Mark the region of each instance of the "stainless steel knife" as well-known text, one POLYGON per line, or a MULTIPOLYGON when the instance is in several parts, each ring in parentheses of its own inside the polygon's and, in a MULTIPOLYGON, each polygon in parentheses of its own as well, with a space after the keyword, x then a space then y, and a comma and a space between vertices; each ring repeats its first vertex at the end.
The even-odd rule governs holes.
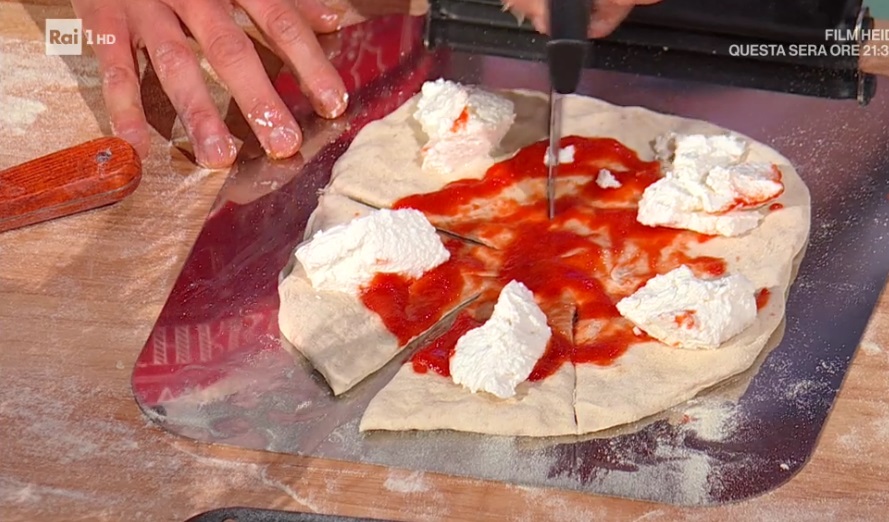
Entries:
POLYGON ((555 215, 555 183, 557 175, 562 126, 561 112, 563 95, 575 92, 587 57, 587 52, 590 44, 587 38, 587 31, 590 19, 592 0, 549 0, 550 38, 547 44, 547 56, 551 88, 550 99, 550 119, 547 188, 548 216, 551 220, 555 215))

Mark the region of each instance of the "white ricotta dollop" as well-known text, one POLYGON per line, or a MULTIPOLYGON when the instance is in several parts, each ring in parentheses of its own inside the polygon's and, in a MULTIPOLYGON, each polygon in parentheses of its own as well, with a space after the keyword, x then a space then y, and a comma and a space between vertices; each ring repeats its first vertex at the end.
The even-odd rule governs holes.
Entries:
POLYGON ((699 279, 684 265, 665 274, 654 277, 633 294, 617 302, 617 308, 621 315, 652 337, 668 345, 688 349, 714 349, 752 325, 757 316, 756 289, 751 281, 741 274, 733 274, 713 279, 699 279))
POLYGON ((622 185, 612 173, 612 172, 607 169, 602 168, 599 172, 596 179, 596 182, 599 187, 605 189, 616 188, 620 188, 622 185))
POLYGON ((558 164, 569 164, 574 162, 576 149, 573 145, 569 145, 569 146, 562 148, 558 151, 558 158, 552 158, 551 149, 547 147, 544 157, 544 163, 547 167, 552 163, 554 159, 557 159, 558 164))
POLYGON ((394 273, 416 278, 448 260, 451 255, 443 244, 435 229, 421 212, 412 209, 394 210, 383 209, 374 212, 369 215, 315 234, 311 240, 297 249, 295 254, 315 290, 341 292, 358 295, 362 286, 370 282, 376 273, 394 273))
POLYGON ((746 143, 736 136, 705 136, 699 135, 679 136, 671 134, 657 139, 654 149, 665 166, 665 177, 646 188, 639 203, 638 221, 644 225, 687 229, 710 235, 735 236, 743 234, 757 227, 764 216, 754 208, 780 196, 784 189, 780 173, 773 165, 765 163, 743 163, 748 148, 746 143))
POLYGON ((659 160, 671 162, 673 170, 707 171, 714 166, 735 164, 741 161, 747 153, 747 144, 736 135, 716 135, 712 136, 696 135, 679 135, 670 133, 658 137, 655 142, 654 147, 659 160))
POLYGON ((465 333, 457 342, 449 364, 452 380, 474 392, 485 391, 503 399, 514 396, 516 386, 527 379, 537 362, 544 353, 551 336, 551 332, 545 315, 534 300, 532 292, 521 282, 511 281, 501 291, 490 318, 481 326, 465 333))
POLYGON ((499 144, 515 120, 514 103, 508 99, 474 86, 467 86, 440 79, 423 84, 420 98, 414 116, 428 137, 428 141, 422 150, 423 170, 444 174, 457 171, 481 159, 488 158, 493 149, 499 144))

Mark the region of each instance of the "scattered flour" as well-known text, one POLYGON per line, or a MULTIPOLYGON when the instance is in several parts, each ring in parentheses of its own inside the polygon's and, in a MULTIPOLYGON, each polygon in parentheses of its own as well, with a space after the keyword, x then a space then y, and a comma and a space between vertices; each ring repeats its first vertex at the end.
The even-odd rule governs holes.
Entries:
POLYGON ((608 494, 685 505, 704 505, 711 502, 711 492, 717 481, 716 472, 716 462, 705 452, 684 447, 670 443, 657 443, 652 455, 655 463, 639 465, 628 471, 611 471, 599 478, 596 490, 608 494))
POLYGON ((218 83, 221 81, 218 75, 215 70, 209 62, 205 56, 201 55, 199 60, 199 64, 204 73, 208 75, 212 80, 218 83))
POLYGON ((883 349, 876 342, 870 341, 863 341, 861 344, 861 348, 865 354, 870 355, 877 355, 883 353, 883 349))
POLYGON ((585 522, 609 519, 607 509, 600 507, 593 503, 585 503, 583 508, 578 508, 577 503, 569 503, 564 496, 554 496, 548 488, 533 488, 522 486, 511 486, 511 488, 520 491, 524 501, 525 508, 522 510, 524 514, 511 519, 523 522, 532 522, 540 518, 534 518, 533 513, 545 512, 548 519, 563 522, 585 522))
POLYGON ((784 393, 784 398, 789 402, 795 403, 798 408, 811 411, 814 405, 824 400, 825 394, 830 387, 829 383, 819 380, 808 379, 797 381, 787 387, 784 393))
POLYGON ((872 426, 875 432, 876 438, 883 443, 889 442, 889 412, 884 411, 880 417, 872 422, 872 426))
POLYGON ((390 470, 384 484, 385 489, 395 492, 406 493, 420 493, 428 491, 431 487, 425 477, 425 473, 418 471, 410 472, 395 470, 390 470))
POLYGON ((723 441, 734 433, 739 423, 736 406, 734 402, 709 399, 701 399, 689 402, 689 407, 684 410, 684 414, 687 418, 687 422, 682 425, 684 429, 693 431, 700 438, 707 441, 723 441))
POLYGON ((675 502, 688 505, 707 504, 710 500, 710 493, 711 489, 710 478, 714 463, 710 456, 705 453, 666 445, 659 445, 655 455, 659 458, 672 463, 670 465, 658 467, 662 469, 654 473, 657 478, 648 481, 653 487, 662 488, 666 487, 670 499, 675 502))
POLYGON ((314 495, 305 496, 301 495, 292 487, 282 482, 268 477, 267 468, 260 468, 260 478, 263 483, 281 490, 298 503, 317 513, 322 513, 327 510, 326 507, 315 502, 314 495))
POLYGON ((859 435, 857 428, 851 428, 848 432, 843 434, 838 437, 838 442, 843 449, 851 451, 858 450, 861 444, 861 438, 859 435))
MULTIPOLYGON (((84 131, 83 113, 79 115, 80 119, 77 123, 65 121, 74 111, 65 111, 60 108, 59 94, 63 93, 81 96, 80 89, 95 88, 100 98, 96 59, 88 56, 67 57, 49 56, 45 55, 43 42, 25 41, 0 37, 0 108, 0 127, 7 137, 33 139, 33 133, 47 133, 44 139, 50 144, 63 143, 53 149, 74 144, 65 139, 65 130, 73 134, 78 130, 84 131), (40 127, 41 115, 53 115, 52 137, 40 127)), ((82 135, 78 141, 85 141, 82 135)))
POLYGON ((31 126, 37 119, 40 114, 46 111, 46 106, 42 103, 38 101, 5 94, 0 90, 0 107, 4 107, 0 114, 0 127, 15 136, 22 136, 26 134, 31 126))
POLYGON ((26 483, 9 476, 0 476, 0 504, 16 504, 50 502, 50 498, 57 499, 66 499, 76 501, 93 501, 98 500, 89 495, 84 493, 48 486, 32 483, 26 483))

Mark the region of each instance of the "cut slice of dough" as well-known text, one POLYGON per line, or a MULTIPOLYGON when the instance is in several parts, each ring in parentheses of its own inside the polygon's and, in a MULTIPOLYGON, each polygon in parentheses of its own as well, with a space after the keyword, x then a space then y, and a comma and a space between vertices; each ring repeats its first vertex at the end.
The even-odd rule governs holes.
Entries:
POLYGON ((333 166, 330 190, 379 208, 389 208, 395 200, 408 195, 434 191, 452 180, 442 175, 423 172, 421 168, 420 147, 427 139, 413 115, 419 98, 415 97, 382 119, 368 123, 353 140, 347 152, 341 156, 333 166))
MULTIPOLYGON (((300 264, 292 259, 292 269, 279 285, 279 328, 282 334, 325 378, 336 396, 343 393, 380 368, 401 350, 408 343, 400 343, 395 335, 389 332, 381 318, 363 304, 359 298, 346 293, 317 291, 313 288, 300 264)), ((369 214, 374 209, 337 194, 323 193, 319 200, 319 205, 311 216, 306 231, 307 239, 315 233, 369 214)), ((451 307, 443 311, 442 317, 473 299, 482 289, 482 277, 486 275, 484 247, 466 243, 460 254, 479 258, 478 271, 463 273, 464 286, 461 294, 451 307)))
MULTIPOLYGON (((535 382, 524 381, 516 389, 516 396, 509 399, 501 399, 483 392, 475 393, 432 371, 417 373, 409 360, 396 375, 370 402, 360 422, 360 431, 383 430, 389 431, 445 429, 494 435, 543 437, 575 434, 577 430, 573 405, 575 379, 574 366, 566 363, 552 375, 535 382)), ((574 309, 568 304, 544 311, 553 331, 570 336, 574 309)))
POLYGON ((405 363, 391 381, 370 402, 360 423, 360 431, 381 430, 393 431, 410 430, 434 430, 443 429, 496 435, 541 437, 573 434, 577 431, 572 403, 575 379, 573 365, 563 365, 558 372, 542 381, 520 383, 516 396, 505 400, 483 393, 474 394, 445 377, 432 372, 421 374, 414 371, 411 363, 405 363))
POLYGON ((482 177, 490 165, 512 155, 519 149, 543 138, 548 119, 548 101, 541 94, 522 91, 500 91, 499 93, 516 103, 516 121, 493 154, 491 161, 475 163, 468 169, 446 175, 424 172, 421 167, 420 150, 428 139, 413 116, 418 100, 416 96, 384 118, 367 124, 357 135, 347 151, 334 165, 330 190, 380 208, 389 207, 396 201, 406 196, 437 191, 448 183, 461 179, 477 179, 482 177))
POLYGON ((745 370, 751 366, 783 319, 784 309, 783 292, 782 288, 772 288, 773 297, 759 313, 755 324, 716 350, 688 350, 669 347, 657 341, 633 345, 610 366, 600 366, 590 363, 574 365, 577 378, 575 407, 579 434, 602 430, 635 421, 655 414, 692 398, 700 392, 745 370))
MULTIPOLYGON (((386 327, 382 319, 374 312, 366 307, 358 297, 340 292, 316 291, 312 286, 299 263, 295 263, 292 271, 279 285, 280 302, 278 319, 281 333, 325 378, 336 396, 343 393, 380 368, 411 341, 402 344, 386 327)), ((482 290, 482 280, 478 274, 464 274, 464 287, 459 297, 441 313, 443 317, 474 299, 482 290)))
MULTIPOLYGON (((744 371, 751 366, 783 319, 786 295, 794 273, 794 265, 802 251, 808 236, 810 224, 810 198, 808 190, 788 160, 769 147, 745 137, 750 145, 748 161, 773 163, 781 169, 785 188, 784 194, 777 200, 784 208, 767 214, 761 225, 747 235, 733 238, 718 237, 691 247, 691 254, 725 259, 728 272, 744 274, 759 288, 770 288, 771 297, 752 326, 716 350, 682 350, 654 342, 634 345, 612 365, 577 364, 576 409, 579 434, 596 431, 638 420, 690 399, 703 390, 744 371)), ((644 159, 654 158, 650 143, 658 136, 668 132, 711 135, 731 132, 709 123, 660 114, 640 108, 618 108, 590 98, 571 97, 564 109, 570 114, 567 132, 589 135, 594 134, 614 137, 634 149, 644 159)))
POLYGON ((296 263, 291 273, 279 286, 280 303, 279 314, 279 327, 282 334, 325 378, 336 396, 343 393, 380 368, 401 349, 398 339, 386 329, 381 319, 365 307, 360 300, 348 294, 333 292, 317 292, 313 289, 300 264, 296 263))

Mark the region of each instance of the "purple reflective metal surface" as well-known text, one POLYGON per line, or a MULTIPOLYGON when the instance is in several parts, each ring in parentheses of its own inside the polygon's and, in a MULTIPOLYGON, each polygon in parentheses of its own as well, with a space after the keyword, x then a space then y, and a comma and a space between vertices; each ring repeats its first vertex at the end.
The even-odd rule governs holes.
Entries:
POLYGON ((365 403, 393 371, 391 365, 337 400, 301 357, 293 356, 277 332, 277 283, 317 201, 316 191, 328 182, 331 166, 363 123, 384 116, 417 91, 424 79, 438 76, 493 87, 548 89, 544 65, 457 54, 430 56, 418 48, 415 32, 405 29, 396 49, 397 63, 353 93, 353 108, 337 122, 306 122, 307 156, 285 162, 256 164, 233 173, 196 243, 133 373, 135 398, 148 416, 171 432, 202 441, 502 481, 690 505, 709 505, 748 498, 782 485, 805 464, 813 449, 889 269, 889 92, 880 88, 871 106, 677 82, 612 73, 586 71, 579 91, 611 102, 708 120, 772 145, 795 164, 813 194, 813 222, 809 246, 789 298, 783 338, 759 360, 759 369, 633 430, 617 430, 597 438, 525 439, 443 432, 358 434, 357 423, 365 403))

